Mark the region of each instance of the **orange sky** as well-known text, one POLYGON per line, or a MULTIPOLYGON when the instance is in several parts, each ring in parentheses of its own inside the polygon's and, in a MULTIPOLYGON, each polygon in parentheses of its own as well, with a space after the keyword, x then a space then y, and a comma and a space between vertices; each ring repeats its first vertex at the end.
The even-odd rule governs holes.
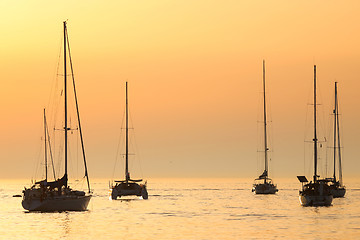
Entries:
POLYGON ((0 136, 0 177, 32 178, 42 133, 42 108, 47 105, 52 83, 55 77, 62 36, 62 21, 67 19, 88 160, 90 177, 110 178, 113 170, 124 104, 124 91, 125 81, 129 82, 130 107, 140 153, 144 177, 257 177, 261 171, 257 150, 260 141, 257 124, 261 100, 262 60, 266 60, 268 94, 271 107, 272 158, 270 174, 273 178, 292 177, 304 173, 304 136, 307 128, 306 124, 307 104, 311 103, 313 64, 317 65, 323 117, 327 124, 333 97, 333 81, 338 80, 344 154, 344 178, 358 176, 357 171, 360 167, 357 151, 360 136, 358 102, 360 51, 359 15, 360 3, 354 0, 343 3, 336 1, 149 1, 63 1, 55 3, 47 1, 0 1, 0 27, 1 31, 0 58, 0 105, 2 129, 0 136))

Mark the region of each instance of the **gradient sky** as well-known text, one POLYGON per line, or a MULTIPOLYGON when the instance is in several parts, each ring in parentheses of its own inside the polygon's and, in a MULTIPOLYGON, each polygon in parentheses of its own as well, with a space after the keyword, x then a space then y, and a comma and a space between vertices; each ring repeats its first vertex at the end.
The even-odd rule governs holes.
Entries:
POLYGON ((313 127, 306 122, 312 115, 307 104, 311 103, 313 65, 317 64, 318 74, 319 96, 325 129, 330 117, 334 80, 338 81, 342 130, 344 178, 359 176, 360 163, 357 152, 360 142, 359 112, 360 26, 360 2, 356 0, 343 2, 335 1, 218 1, 204 0, 190 1, 146 0, 126 1, 120 0, 98 1, 20 1, 1 0, 0 5, 0 82, 0 106, 2 130, 0 136, 0 178, 32 178, 42 135, 42 108, 47 105, 52 83, 55 77, 62 36, 62 22, 68 19, 68 30, 76 78, 90 177, 111 178, 115 159, 124 107, 125 80, 129 82, 130 109, 133 121, 143 174, 144 178, 162 177, 257 177, 262 171, 257 151, 260 142, 258 121, 260 120, 262 76, 262 59, 266 60, 268 100, 270 104, 272 157, 270 174, 274 179, 312 173, 304 164, 307 159, 304 144, 307 129, 313 127))

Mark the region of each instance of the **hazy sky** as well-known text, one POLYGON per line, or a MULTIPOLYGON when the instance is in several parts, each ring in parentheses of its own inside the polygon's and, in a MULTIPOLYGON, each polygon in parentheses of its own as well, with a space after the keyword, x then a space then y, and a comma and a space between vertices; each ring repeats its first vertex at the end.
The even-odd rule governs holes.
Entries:
POLYGON ((313 65, 317 64, 320 106, 319 114, 324 118, 323 130, 328 130, 335 80, 339 82, 339 93, 342 131, 344 178, 359 176, 360 163, 358 155, 360 140, 359 112, 360 26, 360 2, 356 0, 343 2, 335 1, 219 1, 203 0, 191 1, 147 0, 125 1, 121 0, 97 1, 21 1, 1 0, 0 5, 0 82, 0 106, 2 130, 0 136, 0 178, 31 178, 37 161, 42 134, 42 110, 47 106, 59 59, 62 34, 62 22, 68 19, 68 30, 76 78, 90 177, 112 178, 124 107, 125 80, 129 82, 130 109, 144 178, 164 177, 257 177, 262 171, 258 152, 261 141, 258 122, 261 118, 262 59, 266 60, 267 89, 270 106, 272 156, 270 175, 273 179, 312 173, 304 142, 313 138, 306 134, 311 125, 311 109, 308 105, 312 100, 313 65))

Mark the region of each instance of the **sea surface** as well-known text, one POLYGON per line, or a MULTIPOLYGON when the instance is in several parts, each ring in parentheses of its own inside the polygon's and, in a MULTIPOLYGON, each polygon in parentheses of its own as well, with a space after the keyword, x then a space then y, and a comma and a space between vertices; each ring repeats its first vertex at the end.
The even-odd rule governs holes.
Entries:
POLYGON ((276 195, 254 195, 251 191, 252 179, 148 179, 149 200, 145 200, 137 198, 122 200, 109 200, 108 180, 93 180, 91 184, 95 193, 90 202, 88 211, 82 212, 29 213, 21 207, 21 198, 12 197, 16 194, 20 194, 24 186, 30 187, 30 180, 0 180, 0 239, 128 239, 278 239, 360 239, 360 183, 355 180, 345 182, 347 189, 346 198, 334 199, 332 207, 301 207, 298 198, 298 191, 301 185, 294 179, 277 179, 279 191, 276 195))

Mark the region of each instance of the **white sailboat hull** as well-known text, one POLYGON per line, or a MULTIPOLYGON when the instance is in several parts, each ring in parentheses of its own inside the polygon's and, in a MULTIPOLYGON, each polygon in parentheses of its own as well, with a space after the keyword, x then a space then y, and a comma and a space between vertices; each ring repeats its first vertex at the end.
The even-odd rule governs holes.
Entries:
POLYGON ((302 206, 330 206, 332 202, 333 198, 333 196, 331 195, 300 195, 299 198, 300 202, 302 206))
POLYGON ((263 183, 261 184, 254 184, 252 191, 256 194, 274 194, 279 191, 278 190, 276 186, 272 184, 267 183, 263 183))
POLYGON ((22 201, 22 205, 24 209, 31 211, 53 212, 56 211, 83 211, 87 210, 87 207, 92 196, 91 195, 83 196, 68 196, 64 195, 66 196, 58 196, 53 198, 49 198, 42 200, 37 198, 33 199, 26 199, 22 201))

